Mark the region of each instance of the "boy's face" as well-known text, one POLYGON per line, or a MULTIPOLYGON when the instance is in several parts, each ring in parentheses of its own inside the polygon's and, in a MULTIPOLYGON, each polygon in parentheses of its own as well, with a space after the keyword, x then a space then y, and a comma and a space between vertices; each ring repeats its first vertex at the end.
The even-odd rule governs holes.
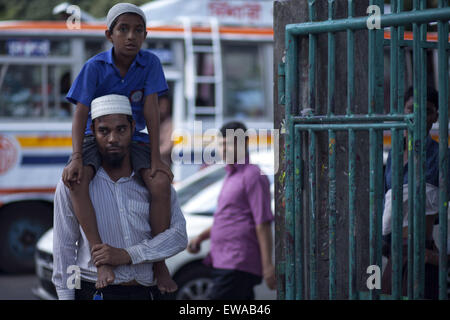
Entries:
POLYGON ((118 17, 111 34, 110 30, 106 30, 105 33, 107 39, 113 43, 115 54, 123 56, 135 56, 139 51, 147 35, 146 28, 142 19, 139 15, 131 13, 125 13, 118 17))

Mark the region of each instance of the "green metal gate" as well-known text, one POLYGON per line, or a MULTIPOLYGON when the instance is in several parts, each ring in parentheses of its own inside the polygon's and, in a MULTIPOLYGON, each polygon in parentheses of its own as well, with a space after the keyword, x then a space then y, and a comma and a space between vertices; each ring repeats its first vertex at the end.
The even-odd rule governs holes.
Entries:
MULTIPOLYGON (((348 235, 348 298, 359 299, 363 295, 356 290, 355 197, 355 133, 360 130, 369 131, 370 167, 369 211, 370 215, 370 264, 381 266, 381 222, 383 210, 382 147, 383 131, 390 131, 392 139, 392 178, 393 206, 392 245, 391 250, 393 259, 392 276, 392 294, 389 298, 402 299, 402 222, 403 148, 401 144, 404 130, 408 132, 409 229, 408 246, 408 299, 420 299, 424 297, 425 200, 426 138, 426 48, 436 48, 438 53, 439 87, 439 137, 448 137, 448 44, 450 11, 447 0, 439 0, 439 8, 427 9, 425 0, 413 0, 413 11, 404 11, 403 0, 391 0, 392 14, 380 16, 381 29, 368 29, 367 24, 368 17, 354 17, 354 1, 348 0, 348 19, 333 20, 333 10, 334 0, 328 0, 328 21, 316 21, 315 0, 309 0, 310 23, 288 24, 285 31, 286 54, 284 63, 279 64, 279 103, 285 105, 286 115, 286 165, 285 260, 283 265, 286 282, 279 296, 286 299, 317 299, 317 293, 317 216, 315 192, 309 192, 308 209, 304 202, 304 192, 317 188, 316 165, 317 148, 316 135, 320 132, 328 132, 328 167, 329 299, 336 299, 336 190, 339 186, 336 176, 336 131, 348 132, 348 213, 349 224, 348 235), (324 33, 328 35, 328 101, 326 114, 303 114, 299 111, 295 111, 294 102, 299 86, 299 74, 308 74, 308 105, 298 108, 315 110, 317 37, 324 33), (369 47, 368 114, 354 114, 353 98, 355 94, 354 32, 367 29, 369 47), (333 108, 335 69, 335 36, 337 32, 347 32, 347 112, 342 115, 335 115, 333 108), (414 114, 404 114, 404 51, 407 46, 412 48, 413 58, 414 114), (383 87, 378 85, 383 79, 383 46, 390 46, 390 112, 385 114, 383 104, 383 87), (308 70, 300 70, 298 62, 299 43, 303 38, 308 41, 308 70), (427 25, 431 22, 438 22, 438 42, 427 41, 427 25), (413 40, 404 40, 405 26, 413 26, 413 40), (384 41, 384 29, 390 27, 391 38, 384 41), (308 146, 308 160, 301 152, 308 146), (304 233, 305 228, 308 232, 307 240, 304 233), (308 226, 304 225, 307 214, 308 226), (308 171, 308 177, 303 176, 308 171)), ((448 142, 446 138, 439 141, 439 215, 440 224, 439 299, 447 299, 447 222, 447 206, 448 142)), ((367 289, 369 299, 379 299, 380 295, 367 289)), ((383 6, 383 1, 372 0, 369 4, 383 6)))

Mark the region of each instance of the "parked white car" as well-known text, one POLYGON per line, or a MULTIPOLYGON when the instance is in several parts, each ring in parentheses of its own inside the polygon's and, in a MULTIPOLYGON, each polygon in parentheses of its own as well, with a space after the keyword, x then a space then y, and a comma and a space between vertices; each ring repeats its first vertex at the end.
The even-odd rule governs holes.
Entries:
MULTIPOLYGON (((216 165, 203 169, 174 186, 177 191, 178 199, 186 220, 187 233, 189 240, 195 237, 201 232, 212 225, 213 217, 219 193, 226 173, 224 165, 216 165)), ((173 296, 165 296, 171 298, 188 300, 205 299, 212 284, 210 273, 211 269, 205 266, 202 261, 208 253, 210 246, 209 241, 203 241, 200 252, 196 254, 189 253, 185 250, 166 260, 167 266, 179 288, 173 296)), ((51 281, 53 256, 52 257, 53 235, 53 230, 49 229, 38 242, 35 259, 37 275, 39 279, 39 286, 33 289, 33 293, 41 299, 56 299, 56 291, 51 281)), ((267 175, 271 183, 272 209, 274 213, 274 196, 273 169, 274 157, 273 152, 265 152, 252 153, 250 157, 252 163, 258 164, 267 175)), ((264 281, 259 285, 255 287, 255 299, 276 299, 276 291, 269 290, 264 281)))

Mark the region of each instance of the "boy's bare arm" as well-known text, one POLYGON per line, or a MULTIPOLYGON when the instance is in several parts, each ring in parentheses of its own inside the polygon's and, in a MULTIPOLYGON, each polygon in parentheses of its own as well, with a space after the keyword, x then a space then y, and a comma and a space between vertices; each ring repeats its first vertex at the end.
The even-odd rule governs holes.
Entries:
POLYGON ((82 147, 85 129, 89 115, 89 109, 90 108, 79 102, 78 102, 75 110, 74 115, 72 126, 72 138, 73 152, 82 152, 82 147))
POLYGON ((158 101, 158 97, 156 93, 146 96, 144 106, 144 112, 143 112, 147 127, 150 138, 151 158, 151 170, 153 175, 159 170, 161 170, 167 174, 172 181, 173 175, 169 167, 161 161, 160 151, 159 147, 160 139, 160 117, 158 101))
POLYGON ((82 147, 85 129, 89 114, 89 108, 78 101, 74 114, 72 125, 72 146, 73 150, 71 163, 64 169, 62 179, 66 186, 72 189, 71 183, 77 182, 79 184, 82 177, 82 147))

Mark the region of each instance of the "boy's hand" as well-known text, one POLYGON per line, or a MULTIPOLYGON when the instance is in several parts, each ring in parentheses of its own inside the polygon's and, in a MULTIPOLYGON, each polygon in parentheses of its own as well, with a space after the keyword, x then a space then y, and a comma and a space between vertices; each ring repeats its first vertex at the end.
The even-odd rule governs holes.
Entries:
POLYGON ((75 158, 64 168, 62 176, 63 183, 71 190, 73 190, 73 187, 74 183, 80 184, 83 172, 83 165, 82 158, 75 158))
POLYGON ((159 170, 160 171, 167 175, 171 183, 173 180, 173 174, 169 166, 163 162, 161 161, 156 161, 152 160, 150 177, 151 175, 152 179, 156 174, 159 170))

